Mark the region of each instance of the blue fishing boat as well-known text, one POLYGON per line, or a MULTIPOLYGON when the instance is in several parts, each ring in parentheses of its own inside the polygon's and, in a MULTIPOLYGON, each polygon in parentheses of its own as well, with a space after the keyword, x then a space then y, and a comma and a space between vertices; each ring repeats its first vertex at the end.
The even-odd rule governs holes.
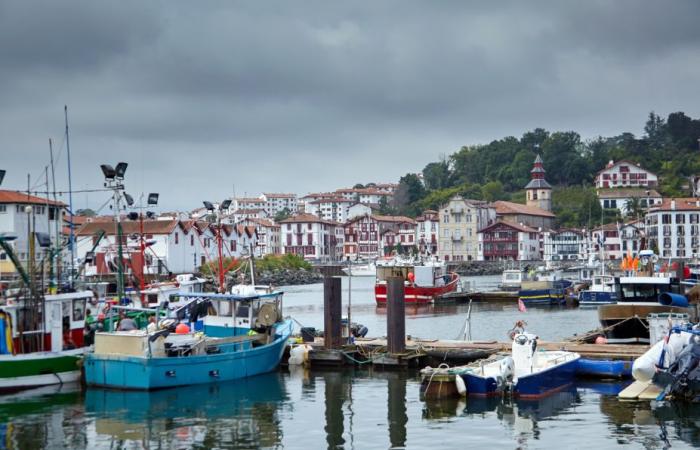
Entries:
POLYGON ((484 363, 471 366, 471 370, 463 371, 459 374, 465 382, 467 394, 477 396, 492 396, 510 392, 517 398, 540 398, 564 389, 572 383, 576 374, 577 364, 580 357, 577 353, 562 351, 551 351, 537 350, 537 337, 524 331, 514 336, 511 356, 506 356, 484 363))
POLYGON ((519 299, 526 305, 558 305, 566 303, 565 289, 572 284, 563 279, 558 281, 537 281, 523 282, 521 288, 518 292, 519 299))
POLYGON ((592 278, 590 288, 579 292, 578 300, 580 305, 589 306, 595 306, 603 304, 611 304, 617 302, 617 295, 615 291, 615 277, 611 275, 596 275, 592 278))
POLYGON ((287 341, 292 331, 292 323, 281 316, 282 292, 246 295, 193 293, 178 294, 186 299, 178 309, 169 311, 172 319, 161 321, 156 331, 140 330, 126 332, 96 333, 94 353, 87 354, 84 367, 88 386, 147 390, 233 380, 269 372, 278 367, 287 341))

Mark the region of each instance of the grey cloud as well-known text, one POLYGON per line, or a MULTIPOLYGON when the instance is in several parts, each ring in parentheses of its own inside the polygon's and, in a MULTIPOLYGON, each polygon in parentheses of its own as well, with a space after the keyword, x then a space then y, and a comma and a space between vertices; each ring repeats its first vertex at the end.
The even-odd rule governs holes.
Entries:
POLYGON ((696 1, 659 2, 609 2, 404 2, 148 2, 0 2, 0 161, 14 173, 6 183, 23 183, 17 173, 36 172, 46 163, 46 138, 62 133, 62 104, 70 104, 75 146, 75 171, 83 184, 100 185, 96 165, 105 160, 130 159, 134 187, 169 192, 161 198, 166 206, 187 208, 235 188, 250 193, 273 190, 298 191, 326 190, 360 181, 390 181, 464 145, 520 133, 537 126, 581 131, 585 137, 626 131, 639 132, 647 113, 653 109, 662 114, 678 110, 700 116, 695 84, 700 71, 697 18, 700 6, 696 1))

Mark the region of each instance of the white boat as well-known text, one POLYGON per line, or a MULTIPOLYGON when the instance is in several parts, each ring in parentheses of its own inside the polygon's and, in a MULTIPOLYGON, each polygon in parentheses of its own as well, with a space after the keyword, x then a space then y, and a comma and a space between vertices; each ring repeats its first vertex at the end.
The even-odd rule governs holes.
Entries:
POLYGON ((530 279, 527 271, 520 269, 507 269, 503 271, 501 283, 498 287, 503 290, 516 291, 520 289, 523 281, 527 281, 530 279))
POLYGON ((376 264, 371 262, 367 264, 361 265, 351 265, 342 269, 342 270, 346 275, 356 277, 372 277, 376 276, 376 264))
POLYGON ((471 366, 472 370, 462 371, 460 375, 464 381, 468 395, 483 396, 499 395, 509 391, 516 397, 525 398, 540 398, 562 389, 571 384, 575 376, 577 366, 580 355, 574 352, 562 351, 549 351, 537 350, 537 336, 523 331, 514 335, 511 355, 502 357, 489 362, 471 366))

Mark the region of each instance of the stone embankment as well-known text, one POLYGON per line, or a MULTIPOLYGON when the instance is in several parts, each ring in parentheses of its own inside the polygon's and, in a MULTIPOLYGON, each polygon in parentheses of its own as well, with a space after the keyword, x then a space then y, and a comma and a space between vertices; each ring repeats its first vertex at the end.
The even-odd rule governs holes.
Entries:
MULTIPOLYGON (((487 261, 464 261, 462 262, 452 262, 448 263, 450 270, 454 270, 459 274, 465 276, 499 275, 507 268, 525 268, 529 269, 545 266, 545 261, 523 261, 519 262, 487 261)), ((581 262, 575 261, 566 261, 564 262, 558 262, 557 266, 561 268, 581 264, 581 262)))
POLYGON ((295 269, 280 269, 282 270, 268 271, 263 271, 257 275, 256 284, 279 286, 292 285, 301 285, 319 283, 323 281, 323 277, 317 270, 295 269))

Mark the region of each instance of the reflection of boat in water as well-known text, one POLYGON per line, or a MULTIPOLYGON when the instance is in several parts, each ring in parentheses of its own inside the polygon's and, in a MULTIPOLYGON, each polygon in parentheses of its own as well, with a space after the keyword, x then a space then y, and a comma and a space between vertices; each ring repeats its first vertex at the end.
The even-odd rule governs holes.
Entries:
POLYGON ((280 445, 281 441, 277 411, 287 397, 282 376, 278 373, 268 373, 249 378, 214 384, 199 385, 147 392, 139 391, 120 391, 90 388, 85 393, 85 408, 87 413, 95 416, 95 428, 97 433, 119 439, 134 440, 140 442, 144 439, 163 439, 158 434, 164 431, 176 429, 178 437, 184 436, 186 446, 192 446, 198 438, 196 429, 193 425, 193 418, 226 419, 222 422, 212 420, 209 425, 217 423, 222 427, 221 432, 230 433, 232 447, 267 447, 280 445))
POLYGON ((5 422, 20 415, 35 414, 49 408, 60 405, 75 404, 79 402, 80 398, 81 387, 79 383, 66 383, 64 384, 57 384, 40 387, 22 391, 12 394, 0 396, 0 422, 5 422))

